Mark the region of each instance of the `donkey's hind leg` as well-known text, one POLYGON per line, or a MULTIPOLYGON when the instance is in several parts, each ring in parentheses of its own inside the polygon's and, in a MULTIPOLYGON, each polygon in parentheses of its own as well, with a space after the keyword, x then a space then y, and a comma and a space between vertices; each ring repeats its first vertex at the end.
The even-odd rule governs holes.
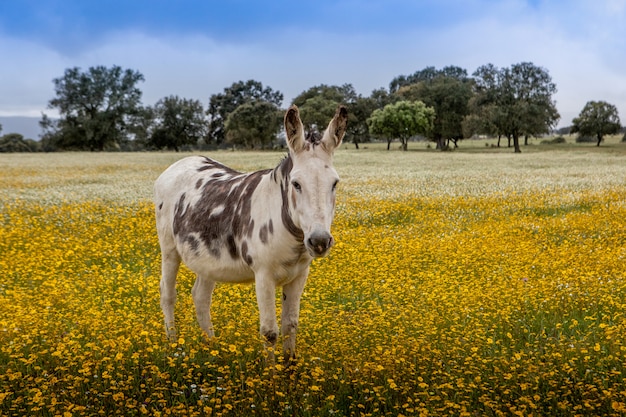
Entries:
POLYGON ((164 315, 166 334, 171 341, 176 341, 177 338, 174 313, 176 300, 176 279, 180 264, 181 258, 175 248, 166 249, 161 244, 162 254, 162 275, 160 283, 160 305, 164 315))
POLYGON ((206 333, 209 338, 214 337, 214 333, 210 310, 212 298, 212 294, 215 287, 215 282, 198 275, 192 289, 192 296, 195 304, 197 320, 200 326, 206 333))

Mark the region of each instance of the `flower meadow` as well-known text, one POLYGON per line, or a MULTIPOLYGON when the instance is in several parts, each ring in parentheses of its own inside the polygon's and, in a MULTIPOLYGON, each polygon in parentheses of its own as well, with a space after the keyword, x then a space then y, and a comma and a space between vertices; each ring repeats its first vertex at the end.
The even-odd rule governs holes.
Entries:
MULTIPOLYGON (((221 416, 266 415, 333 416, 626 415, 626 167, 623 154, 564 152, 543 152, 518 155, 442 154, 341 150, 334 161, 342 177, 333 232, 337 243, 327 258, 314 261, 301 305, 297 363, 289 369, 267 363, 258 330, 258 314, 253 285, 217 285, 212 309, 217 338, 206 340, 197 325, 190 292, 195 276, 183 266, 179 275, 177 309, 180 337, 174 344, 166 339, 159 304, 160 258, 150 195, 153 179, 180 154, 4 156, 0 187, 0 415, 80 416, 84 415, 221 416)), ((258 161, 279 161, 277 154, 218 154, 238 169, 257 168, 258 161)))

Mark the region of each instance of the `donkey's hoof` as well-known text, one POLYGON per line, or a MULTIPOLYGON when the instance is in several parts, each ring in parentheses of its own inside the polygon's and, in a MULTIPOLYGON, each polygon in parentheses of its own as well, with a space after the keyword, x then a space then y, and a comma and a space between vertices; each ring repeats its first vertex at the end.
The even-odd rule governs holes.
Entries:
POLYGON ((177 332, 175 325, 170 325, 166 324, 165 328, 166 332, 166 335, 168 339, 171 343, 175 343, 178 341, 177 332))

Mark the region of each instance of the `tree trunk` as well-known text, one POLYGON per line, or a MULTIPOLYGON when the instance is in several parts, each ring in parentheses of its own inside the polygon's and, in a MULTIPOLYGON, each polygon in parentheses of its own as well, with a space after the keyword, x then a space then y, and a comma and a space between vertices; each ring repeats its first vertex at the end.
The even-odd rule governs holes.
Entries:
POLYGON ((500 147, 501 135, 498 135, 497 147, 499 148, 500 147))
POLYGON ((520 145, 519 143, 519 139, 518 135, 513 135, 514 151, 516 153, 521 153, 520 145))
POLYGON ((524 145, 527 146, 528 144, 528 135, 525 135, 524 140, 524 145))
POLYGON ((389 152, 390 148, 391 140, 387 140, 387 149, 389 152))
POLYGON ((445 148, 445 141, 441 135, 435 135, 436 147, 436 149, 440 150, 444 150, 445 148))
POLYGON ((603 135, 599 134, 597 136, 598 142, 597 140, 597 145, 595 146, 599 147, 602 140, 602 136, 603 135))

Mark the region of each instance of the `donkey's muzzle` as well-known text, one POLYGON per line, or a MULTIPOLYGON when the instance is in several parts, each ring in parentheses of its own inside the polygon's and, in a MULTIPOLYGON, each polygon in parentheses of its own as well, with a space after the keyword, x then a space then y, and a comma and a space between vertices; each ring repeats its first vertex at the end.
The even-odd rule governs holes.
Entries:
POLYGON ((321 257, 326 255, 333 244, 334 240, 330 233, 326 232, 314 231, 307 240, 306 244, 312 256, 317 257, 321 257))

